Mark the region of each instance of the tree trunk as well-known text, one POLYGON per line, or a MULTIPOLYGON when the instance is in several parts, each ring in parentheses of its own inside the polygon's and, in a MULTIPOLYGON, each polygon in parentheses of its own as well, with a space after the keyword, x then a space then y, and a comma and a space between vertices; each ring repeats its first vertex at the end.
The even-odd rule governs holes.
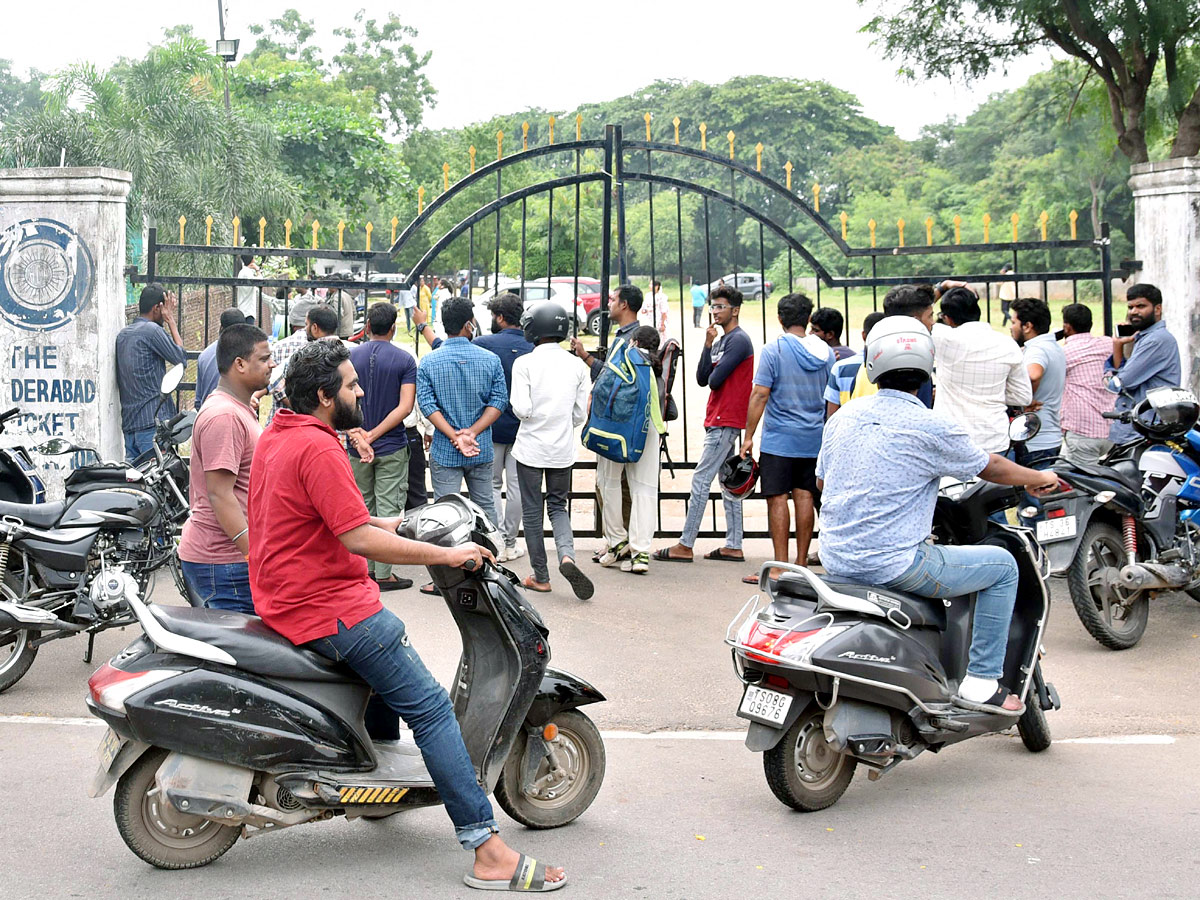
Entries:
POLYGON ((1198 86, 1190 101, 1178 118, 1178 128, 1170 154, 1170 158, 1182 158, 1194 156, 1200 151, 1200 86, 1198 86))
POLYGON ((1090 211, 1093 235, 1098 238, 1101 232, 1100 226, 1101 202, 1101 194, 1103 186, 1102 179, 1094 178, 1088 178, 1088 184, 1091 194, 1091 207, 1090 211))

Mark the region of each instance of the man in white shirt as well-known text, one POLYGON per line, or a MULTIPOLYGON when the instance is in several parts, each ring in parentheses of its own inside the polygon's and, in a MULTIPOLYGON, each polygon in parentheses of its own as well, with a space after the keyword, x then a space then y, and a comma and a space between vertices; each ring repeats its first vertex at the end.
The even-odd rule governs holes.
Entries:
POLYGON ((510 407, 521 422, 511 453, 517 464, 525 538, 533 574, 524 580, 525 588, 539 592, 551 591, 543 528, 543 496, 552 526, 560 571, 580 599, 589 599, 595 591, 591 581, 576 565, 568 501, 572 469, 576 456, 575 429, 586 420, 591 384, 589 369, 574 355, 558 345, 569 335, 570 323, 567 313, 554 303, 542 303, 525 316, 525 338, 536 345, 532 351, 513 360, 510 407))
MULTIPOLYGON (((237 305, 250 324, 258 324, 260 315, 259 304, 261 289, 249 285, 236 287, 237 305)), ((246 279, 261 280, 262 275, 252 255, 245 255, 241 257, 242 266, 237 275, 237 279, 246 279)), ((272 313, 272 305, 270 299, 264 299, 261 305, 263 309, 261 315, 264 319, 269 319, 272 313)))
POLYGON ((649 297, 638 313, 638 324, 653 327, 659 332, 661 338, 665 341, 669 323, 669 300, 666 293, 662 289, 661 281, 655 280, 649 297))
POLYGON ((959 283, 945 282, 941 287, 941 323, 933 327, 937 383, 934 409, 950 417, 964 427, 974 443, 987 452, 1004 453, 1009 447, 1007 407, 1024 408, 1033 402, 1033 390, 1020 348, 1009 335, 998 332, 982 320, 978 298, 970 288, 959 283))

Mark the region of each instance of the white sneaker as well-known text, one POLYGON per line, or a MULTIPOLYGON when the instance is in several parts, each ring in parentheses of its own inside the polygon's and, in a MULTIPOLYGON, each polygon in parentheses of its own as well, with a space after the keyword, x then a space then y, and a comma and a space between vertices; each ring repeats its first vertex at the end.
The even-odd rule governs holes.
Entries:
POLYGON ((623 541, 614 547, 606 549, 597 561, 602 567, 610 567, 629 556, 630 549, 627 541, 623 541))
POLYGON ((510 561, 518 559, 525 555, 526 552, 524 548, 517 545, 505 548, 502 553, 501 557, 502 561, 510 561))

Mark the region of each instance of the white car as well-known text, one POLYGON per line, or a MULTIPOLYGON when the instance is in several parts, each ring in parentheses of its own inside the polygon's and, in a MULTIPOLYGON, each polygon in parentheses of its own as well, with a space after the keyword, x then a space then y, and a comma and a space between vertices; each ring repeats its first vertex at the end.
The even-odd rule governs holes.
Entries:
MULTIPOLYGON (((580 331, 586 328, 586 318, 581 308, 577 307, 574 276, 557 276, 552 278, 528 279, 523 282, 517 279, 509 280, 501 279, 496 288, 487 291, 474 299, 477 320, 485 330, 491 325, 491 314, 487 307, 488 302, 501 293, 510 292, 521 297, 526 308, 546 300, 556 303, 569 315, 574 315, 580 331)), ((578 280, 579 295, 594 293, 599 282, 595 279, 581 276, 578 280)))

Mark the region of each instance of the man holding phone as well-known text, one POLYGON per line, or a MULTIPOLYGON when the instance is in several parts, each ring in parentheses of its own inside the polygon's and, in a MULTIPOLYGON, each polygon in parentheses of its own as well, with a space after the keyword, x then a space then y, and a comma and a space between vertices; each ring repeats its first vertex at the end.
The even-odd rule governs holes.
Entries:
MULTIPOLYGON (((1112 356, 1105 366, 1105 371, 1113 374, 1108 388, 1118 395, 1115 406, 1117 412, 1131 409, 1144 399, 1148 391, 1161 387, 1176 387, 1180 385, 1181 367, 1177 342, 1162 321, 1162 294, 1156 286, 1149 284, 1136 284, 1128 290, 1126 296, 1128 315, 1125 332, 1118 326, 1118 335, 1112 339, 1112 356)), ((1109 438, 1114 444, 1134 440, 1137 436, 1132 426, 1115 420, 1110 427, 1109 438)))

